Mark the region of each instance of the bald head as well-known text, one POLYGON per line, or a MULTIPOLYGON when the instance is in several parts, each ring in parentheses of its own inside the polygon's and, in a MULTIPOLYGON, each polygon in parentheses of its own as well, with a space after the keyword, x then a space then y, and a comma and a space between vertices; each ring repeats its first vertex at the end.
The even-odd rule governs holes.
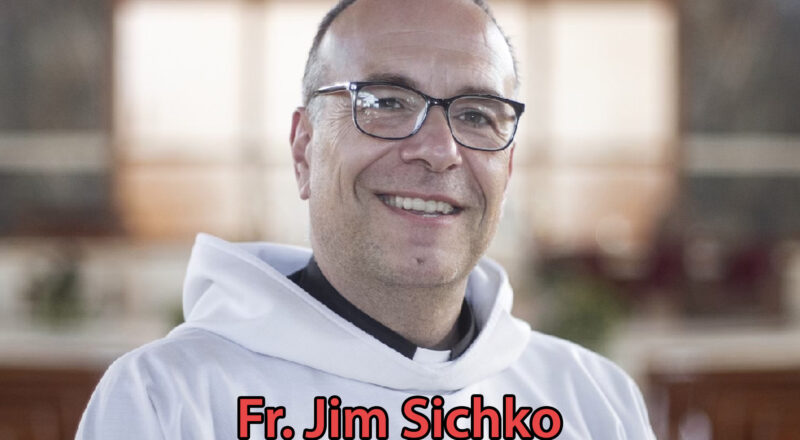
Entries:
MULTIPOLYGON (((307 106, 313 92, 326 83, 332 81, 327 77, 330 71, 329 60, 320 54, 320 47, 325 41, 331 28, 344 32, 363 23, 366 17, 365 10, 374 9, 400 8, 401 16, 389 15, 394 20, 398 19, 412 21, 422 19, 436 18, 425 16, 424 8, 407 4, 411 0, 360 0, 358 5, 366 7, 350 8, 357 0, 340 0, 326 15, 321 22, 309 53, 303 79, 303 104, 307 106), (339 20, 340 15, 344 15, 347 20, 339 20), (372 3, 366 6, 361 3, 372 3)), ((466 3, 467 8, 472 9, 472 14, 467 13, 467 18, 474 21, 477 17, 491 24, 492 28, 502 37, 504 49, 511 61, 514 74, 515 88, 518 84, 517 62, 507 36, 502 32, 485 0, 436 0, 445 3, 466 3)), ((448 16, 455 10, 446 6, 448 16)), ((466 37, 481 38, 481 33, 466 37)), ((431 24, 431 31, 435 31, 436 25, 431 24)), ((435 0, 425 0, 427 4, 435 0)))

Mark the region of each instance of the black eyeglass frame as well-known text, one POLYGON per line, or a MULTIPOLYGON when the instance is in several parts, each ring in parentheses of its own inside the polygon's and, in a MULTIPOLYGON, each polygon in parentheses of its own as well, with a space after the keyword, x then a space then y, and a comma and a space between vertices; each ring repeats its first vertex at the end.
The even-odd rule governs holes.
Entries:
POLYGON ((458 95, 448 98, 435 98, 411 87, 405 85, 384 81, 349 81, 322 87, 312 93, 311 98, 321 95, 333 93, 346 90, 350 92, 352 109, 351 116, 354 124, 361 133, 375 138, 387 140, 400 140, 408 138, 414 135, 419 131, 426 120, 432 106, 442 106, 445 112, 447 122, 452 138, 460 145, 469 149, 481 151, 501 151, 509 147, 514 140, 520 118, 525 109, 525 104, 520 102, 490 94, 466 94, 458 95), (356 107, 358 93, 363 87, 381 85, 396 87, 412 91, 425 99, 426 105, 423 118, 410 134, 400 137, 389 137, 379 136, 368 132, 360 126, 356 117, 356 107), (513 131, 507 143, 499 148, 482 148, 468 145, 463 143, 455 136, 450 120, 449 108, 452 102, 462 98, 488 98, 497 100, 510 105, 515 110, 515 119, 513 131))

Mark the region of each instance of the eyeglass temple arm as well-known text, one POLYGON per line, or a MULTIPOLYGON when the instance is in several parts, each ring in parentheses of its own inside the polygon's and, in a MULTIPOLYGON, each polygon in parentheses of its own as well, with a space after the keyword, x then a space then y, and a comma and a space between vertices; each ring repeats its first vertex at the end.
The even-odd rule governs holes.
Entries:
POLYGON ((350 82, 342 82, 319 88, 313 94, 314 96, 324 94, 332 93, 344 90, 349 90, 350 86, 350 82))

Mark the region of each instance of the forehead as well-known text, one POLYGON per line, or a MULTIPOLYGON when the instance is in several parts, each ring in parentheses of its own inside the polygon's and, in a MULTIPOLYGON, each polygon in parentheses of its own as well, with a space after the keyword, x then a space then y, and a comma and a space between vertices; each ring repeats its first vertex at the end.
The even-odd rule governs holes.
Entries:
POLYGON ((407 78, 423 91, 434 96, 448 96, 467 90, 481 90, 507 96, 512 94, 515 81, 511 54, 502 34, 481 9, 469 0, 360 0, 344 11, 333 24, 321 43, 319 55, 327 70, 326 81, 346 81, 398 76, 407 78))

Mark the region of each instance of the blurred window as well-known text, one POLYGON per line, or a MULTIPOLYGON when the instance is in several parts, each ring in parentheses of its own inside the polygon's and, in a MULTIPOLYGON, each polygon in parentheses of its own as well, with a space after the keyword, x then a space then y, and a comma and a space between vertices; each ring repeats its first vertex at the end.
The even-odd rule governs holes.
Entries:
POLYGON ((0 7, 0 130, 0 236, 41 235, 94 235, 115 233, 115 220, 112 209, 110 144, 111 72, 111 4, 102 0, 60 1, 11 1, 0 7))

